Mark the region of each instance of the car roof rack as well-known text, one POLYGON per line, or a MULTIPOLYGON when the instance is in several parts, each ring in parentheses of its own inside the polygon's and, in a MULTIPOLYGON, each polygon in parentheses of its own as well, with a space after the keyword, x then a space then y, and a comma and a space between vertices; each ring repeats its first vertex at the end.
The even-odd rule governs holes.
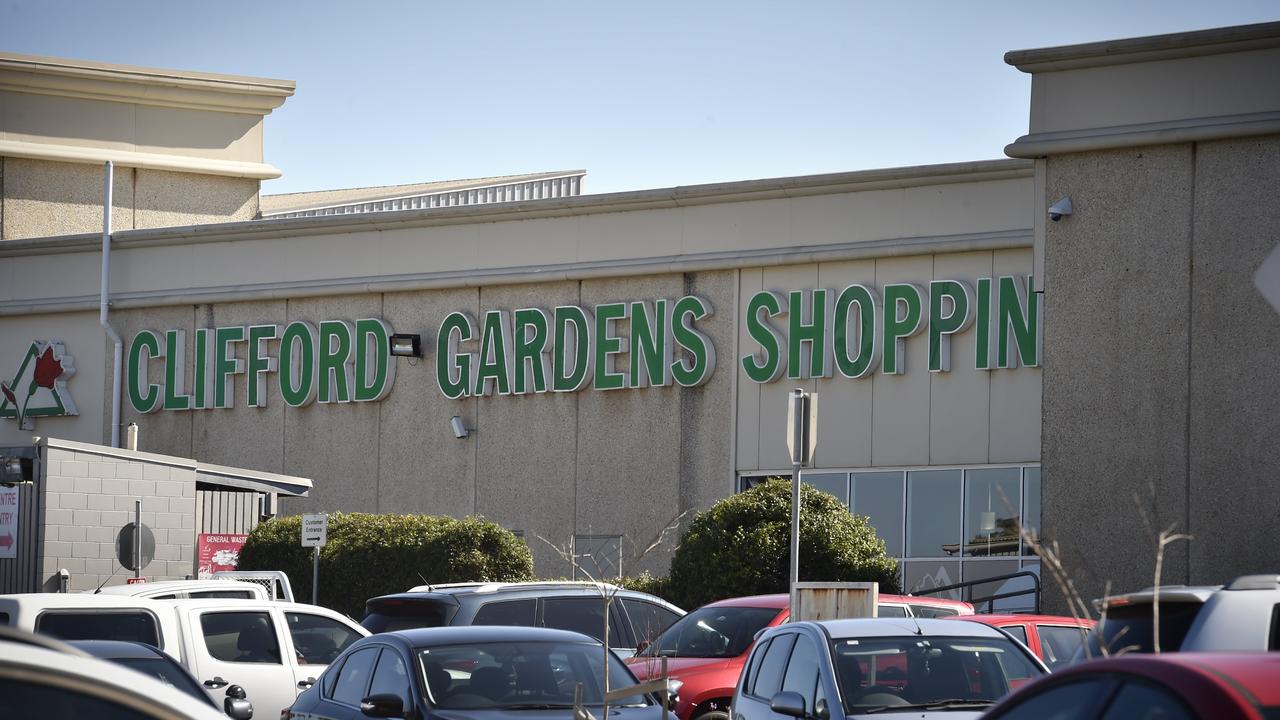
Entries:
POLYGON ((410 588, 408 592, 433 592, 444 589, 472 589, 477 593, 490 593, 512 588, 521 589, 553 588, 568 586, 599 589, 600 590, 617 590, 622 588, 609 583, 590 581, 525 581, 521 582, 480 582, 425 584, 410 588))
POLYGON ((1280 589, 1280 575, 1272 574, 1258 574, 1238 577, 1225 587, 1226 590, 1271 590, 1280 589))

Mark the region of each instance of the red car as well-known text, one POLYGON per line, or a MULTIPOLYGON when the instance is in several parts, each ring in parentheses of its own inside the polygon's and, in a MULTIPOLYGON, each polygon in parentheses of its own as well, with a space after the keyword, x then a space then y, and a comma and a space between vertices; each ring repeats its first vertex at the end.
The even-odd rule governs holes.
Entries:
POLYGON ((1135 654, 1077 664, 1040 679, 1010 695, 982 716, 983 720, 1027 720, 1031 719, 1078 720, 1106 720, 1136 718, 1158 718, 1162 720, 1273 720, 1280 717, 1280 653, 1206 653, 1180 652, 1155 655, 1135 654))
POLYGON ((1056 670, 1069 664, 1074 654, 1083 644, 1085 636, 1096 625, 1096 621, 1063 616, 1005 614, 977 614, 955 618, 985 624, 1000 628, 1014 636, 1040 657, 1051 670, 1056 670))
MULTIPOLYGON (((661 658, 667 658, 669 676, 683 682, 675 710, 679 720, 727 720, 729 705, 742 668, 760 630, 784 623, 789 617, 788 594, 777 594, 728 599, 708 604, 684 616, 626 662, 637 678, 644 682, 660 674, 661 658)), ((974 614, 974 608, 968 603, 938 598, 879 595, 879 617, 923 617, 934 618, 974 614)))

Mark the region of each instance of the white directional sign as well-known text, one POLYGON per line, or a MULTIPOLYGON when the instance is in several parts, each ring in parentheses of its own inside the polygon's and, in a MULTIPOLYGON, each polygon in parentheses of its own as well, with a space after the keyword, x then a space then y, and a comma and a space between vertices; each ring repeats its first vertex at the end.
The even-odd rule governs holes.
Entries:
POLYGON ((0 487, 0 558, 17 558, 19 504, 19 488, 12 487, 0 487))
POLYGON ((301 547, 323 547, 327 540, 327 515, 320 514, 303 515, 301 541, 301 547))
POLYGON ((1257 289, 1276 311, 1280 313, 1280 246, 1277 246, 1267 257, 1255 273, 1254 280, 1257 289))

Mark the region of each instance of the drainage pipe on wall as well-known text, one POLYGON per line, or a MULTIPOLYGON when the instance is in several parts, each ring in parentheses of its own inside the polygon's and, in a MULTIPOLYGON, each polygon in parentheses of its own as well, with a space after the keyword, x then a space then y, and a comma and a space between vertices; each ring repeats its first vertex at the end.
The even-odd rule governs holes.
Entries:
POLYGON ((122 341, 120 336, 110 323, 108 318, 109 310, 108 294, 110 263, 110 251, 112 216, 113 163, 106 160, 104 176, 104 196, 99 321, 113 345, 113 368, 112 387, 110 399, 111 407, 111 447, 120 447, 120 408, 122 369, 122 341))

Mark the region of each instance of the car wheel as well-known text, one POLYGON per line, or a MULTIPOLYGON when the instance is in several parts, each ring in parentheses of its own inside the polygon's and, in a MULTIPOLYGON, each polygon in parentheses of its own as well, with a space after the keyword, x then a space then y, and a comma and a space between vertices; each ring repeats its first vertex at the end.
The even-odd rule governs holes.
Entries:
POLYGON ((710 710, 695 717, 693 720, 729 720, 729 715, 726 711, 718 710, 710 710))

